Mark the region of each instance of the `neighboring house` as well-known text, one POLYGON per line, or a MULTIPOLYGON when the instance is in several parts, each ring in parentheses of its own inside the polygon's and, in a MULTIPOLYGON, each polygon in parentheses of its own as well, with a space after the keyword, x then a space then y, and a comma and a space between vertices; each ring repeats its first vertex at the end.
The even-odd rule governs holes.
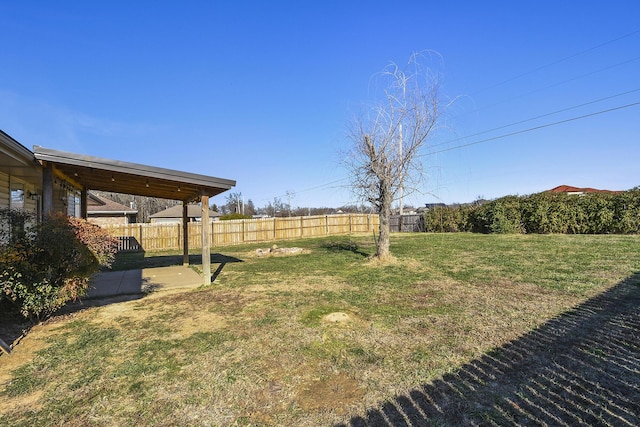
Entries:
POLYGON ((547 192, 552 193, 565 193, 571 195, 580 195, 588 193, 605 193, 612 194, 621 193, 621 191, 603 190, 592 188, 582 188, 565 185, 561 185, 550 190, 547 190, 547 192))
POLYGON ((136 223, 136 220, 138 211, 104 197, 89 192, 87 195, 87 220, 100 226, 121 225, 136 223))
POLYGON ((418 214, 419 213, 423 213, 430 210, 437 208, 444 208, 448 206, 444 203, 425 203, 425 207, 420 207, 416 210, 418 214))
MULTIPOLYGON (((150 223, 182 223, 183 209, 183 205, 177 205, 151 215, 150 216, 150 223)), ((197 204, 187 204, 187 214, 188 222, 200 222, 202 214, 201 206, 197 204)), ((210 221, 216 221, 221 215, 215 211, 209 210, 210 221)))

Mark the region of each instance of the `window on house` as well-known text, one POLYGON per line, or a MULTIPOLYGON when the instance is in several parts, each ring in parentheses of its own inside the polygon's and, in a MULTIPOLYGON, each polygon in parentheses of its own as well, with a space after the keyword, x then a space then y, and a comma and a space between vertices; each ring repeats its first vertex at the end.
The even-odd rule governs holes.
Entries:
POLYGON ((24 191, 24 185, 19 183, 11 183, 11 189, 10 208, 15 209, 24 209, 25 194, 24 191))

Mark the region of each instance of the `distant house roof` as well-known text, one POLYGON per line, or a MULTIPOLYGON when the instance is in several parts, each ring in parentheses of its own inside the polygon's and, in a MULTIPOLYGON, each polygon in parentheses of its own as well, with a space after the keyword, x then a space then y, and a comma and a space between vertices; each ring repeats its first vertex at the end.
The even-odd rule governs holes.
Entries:
POLYGON ((608 193, 612 194, 619 193, 622 191, 602 190, 588 187, 582 188, 565 185, 561 185, 547 191, 551 193, 573 193, 577 194, 590 193, 608 193))
POLYGON ((87 193, 87 215, 113 214, 134 215, 138 213, 138 211, 129 207, 92 193, 87 193))
MULTIPOLYGON (((151 215, 150 214, 150 218, 154 219, 161 218, 173 218, 182 219, 182 205, 176 205, 169 208, 151 215)), ((187 204, 187 218, 201 218, 202 215, 201 206, 197 204, 187 204)), ((214 211, 209 210, 209 214, 211 218, 220 216, 220 214, 214 211)))
POLYGON ((448 206, 444 203, 425 203, 425 206, 417 208, 416 210, 419 214, 420 213, 433 209, 441 207, 446 207, 448 206))

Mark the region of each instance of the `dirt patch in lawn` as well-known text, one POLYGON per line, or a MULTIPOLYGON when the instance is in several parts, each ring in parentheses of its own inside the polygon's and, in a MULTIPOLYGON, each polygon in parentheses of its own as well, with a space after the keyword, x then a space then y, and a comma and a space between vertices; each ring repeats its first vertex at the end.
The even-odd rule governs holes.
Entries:
POLYGON ((361 388, 358 381, 348 376, 347 374, 341 372, 321 379, 320 378, 305 382, 299 386, 296 400, 298 405, 303 409, 307 411, 330 410, 335 410, 337 415, 343 415, 348 407, 360 401, 366 392, 361 388))

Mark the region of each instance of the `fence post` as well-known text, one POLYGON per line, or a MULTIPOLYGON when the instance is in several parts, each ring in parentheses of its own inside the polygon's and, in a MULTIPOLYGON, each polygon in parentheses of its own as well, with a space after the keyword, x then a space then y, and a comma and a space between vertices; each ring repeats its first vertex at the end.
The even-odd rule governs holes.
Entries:
POLYGON ((144 244, 143 243, 143 239, 142 224, 140 224, 139 227, 139 243, 142 248, 144 248, 148 245, 144 244))

